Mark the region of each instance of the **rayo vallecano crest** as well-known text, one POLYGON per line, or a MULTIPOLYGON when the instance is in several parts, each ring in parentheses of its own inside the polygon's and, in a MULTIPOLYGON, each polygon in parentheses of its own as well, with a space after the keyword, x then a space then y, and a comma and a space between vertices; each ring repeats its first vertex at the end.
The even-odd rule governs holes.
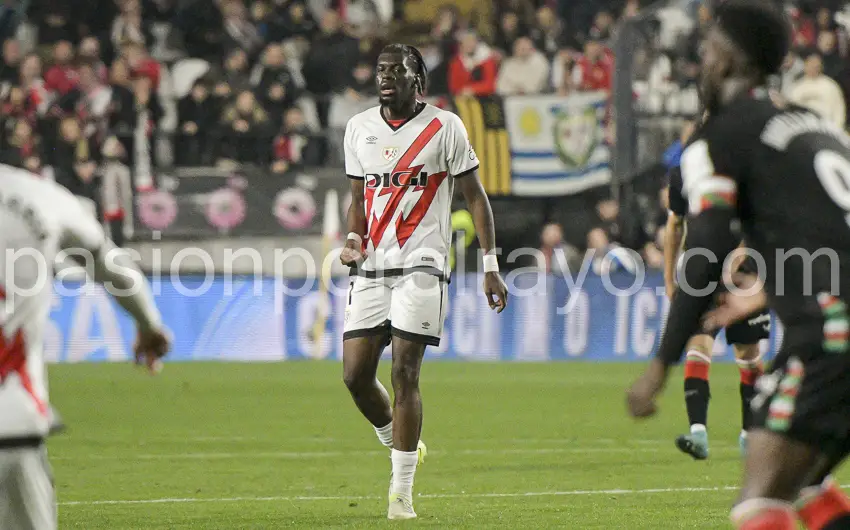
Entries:
POLYGON ((382 154, 386 161, 390 161, 394 160, 397 156, 399 151, 399 147, 384 147, 382 154))
POLYGON ((570 168, 580 168, 586 165, 598 144, 600 131, 600 127, 595 107, 590 107, 575 113, 558 112, 555 116, 553 130, 555 147, 562 161, 570 168))

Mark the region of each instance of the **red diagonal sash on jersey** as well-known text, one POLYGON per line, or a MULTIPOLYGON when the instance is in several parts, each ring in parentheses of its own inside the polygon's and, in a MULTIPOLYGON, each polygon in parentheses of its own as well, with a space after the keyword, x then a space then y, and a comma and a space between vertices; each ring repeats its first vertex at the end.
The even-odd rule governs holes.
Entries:
MULTIPOLYGON (((33 387, 32 382, 26 369, 26 360, 24 340, 22 331, 18 329, 11 341, 7 341, 1 327, 0 329, 0 385, 12 373, 17 373, 22 386, 27 393, 32 397, 35 402, 39 412, 46 416, 48 412, 47 407, 44 402, 37 397, 33 387)), ((6 296, 5 290, 0 286, 0 301, 5 300, 6 296)))
POLYGON ((396 224, 396 230, 399 246, 403 247, 423 218, 430 207, 435 197, 440 186, 447 176, 445 171, 429 176, 425 187, 417 186, 414 191, 423 190, 419 199, 411 210, 407 218, 404 218, 403 212, 400 214, 396 224))
POLYGON ((373 244, 373 248, 377 248, 392 218, 395 214, 401 201, 409 186, 405 185, 413 175, 417 175, 423 166, 409 167, 412 163, 443 126, 439 119, 434 118, 424 129, 401 157, 393 170, 393 174, 400 172, 407 172, 408 174, 399 187, 386 187, 380 191, 379 196, 391 194, 386 206, 380 218, 373 215, 369 233, 369 237, 373 244))

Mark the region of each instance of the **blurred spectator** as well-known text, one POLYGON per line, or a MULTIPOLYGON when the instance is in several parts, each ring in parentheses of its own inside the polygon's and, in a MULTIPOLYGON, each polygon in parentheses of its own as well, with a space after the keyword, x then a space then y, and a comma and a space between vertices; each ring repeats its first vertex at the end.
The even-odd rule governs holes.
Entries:
POLYGON ((614 27, 615 20, 611 13, 607 11, 600 11, 595 15, 593 24, 587 37, 599 41, 607 41, 611 39, 614 27))
POLYGON ((802 76, 804 71, 804 62, 795 51, 790 51, 783 63, 780 72, 780 92, 787 97, 790 93, 791 89, 802 76))
POLYGON ((457 35, 461 27, 460 14, 456 6, 448 4, 440 8, 434 21, 430 35, 432 40, 436 43, 443 61, 454 56, 457 51, 457 35))
POLYGON ((105 142, 102 152, 100 201, 104 219, 108 223, 110 237, 117 247, 123 247, 125 237, 132 233, 132 216, 127 214, 132 211, 132 180, 130 170, 124 162, 126 155, 122 144, 116 137, 109 137, 105 142))
POLYGON ((514 43, 513 55, 504 61, 498 74, 496 90, 500 95, 533 94, 541 93, 546 87, 549 79, 549 64, 545 56, 534 48, 533 42, 527 37, 521 37, 514 43))
POLYGON ((110 40, 113 47, 116 50, 120 49, 129 44, 135 44, 143 47, 151 43, 153 39, 143 22, 140 0, 122 0, 118 3, 120 11, 119 15, 113 21, 110 32, 110 40))
POLYGON ((818 9, 815 15, 815 29, 818 35, 825 31, 831 31, 835 30, 836 24, 835 25, 833 14, 829 7, 823 6, 818 9))
POLYGON ((823 73, 834 80, 839 81, 843 80, 846 70, 844 58, 841 57, 837 45, 837 38, 835 32, 830 30, 825 30, 820 32, 817 38, 817 50, 821 56, 823 67, 823 73))
POLYGON ((560 50, 554 58, 552 66, 551 77, 551 84, 558 95, 567 95, 574 89, 573 76, 576 60, 580 55, 576 50, 565 47, 560 50))
POLYGON ((9 90, 3 99, 2 106, 0 106, 0 119, 5 123, 13 125, 17 120, 31 120, 32 116, 28 108, 25 93, 21 87, 13 86, 9 90))
POLYGON ((133 153, 134 145, 134 134, 137 123, 137 119, 135 103, 135 97, 129 68, 125 61, 119 59, 113 63, 110 73, 110 99, 107 109, 108 134, 112 136, 121 143, 123 157, 127 158, 129 153, 133 153))
POLYGON ((809 49, 815 45, 816 33, 816 27, 813 21, 798 9, 794 7, 791 11, 791 18, 793 38, 793 47, 800 49, 809 49))
POLYGON ((314 136, 307 126, 303 114, 299 108, 293 108, 286 112, 282 132, 274 139, 272 171, 277 174, 284 173, 293 166, 317 166, 321 164, 322 158, 322 145, 320 140, 314 136))
POLYGON ((49 106, 52 102, 52 96, 46 87, 42 78, 42 65, 41 61, 37 55, 32 54, 25 57, 21 63, 19 82, 19 86, 23 89, 26 100, 26 107, 33 113, 44 114, 49 106))
POLYGON ((169 22, 173 20, 177 13, 177 8, 178 0, 143 0, 142 9, 143 18, 146 20, 161 22, 169 22))
POLYGON ((239 48, 243 50, 251 57, 260 50, 263 41, 257 29, 248 17, 248 13, 242 0, 223 0, 221 6, 224 23, 224 28, 226 33, 225 46, 228 49, 239 48))
POLYGON ((359 59, 360 54, 358 41, 344 34, 339 16, 335 11, 327 10, 322 17, 321 24, 321 35, 313 43, 305 59, 303 67, 303 73, 309 91, 317 96, 317 104, 320 120, 323 125, 327 125, 327 117, 329 106, 328 96, 332 92, 341 91, 349 80, 348 73, 353 71, 359 59))
POLYGON ((18 79, 18 70, 22 57, 19 42, 15 39, 8 39, 3 42, 2 53, 2 63, 0 63, 0 82, 8 82, 15 83, 18 79))
POLYGON ((381 24, 381 18, 374 0, 346 0, 344 4, 344 22, 353 36, 360 38, 367 35, 371 35, 375 33, 381 24))
POLYGON ((612 82, 613 66, 613 59, 601 42, 593 38, 589 38, 585 44, 584 55, 577 60, 573 72, 573 82, 578 90, 587 91, 605 90, 610 91, 612 82))
POLYGON ((107 68, 102 59, 101 47, 98 39, 94 37, 85 37, 80 43, 77 54, 78 59, 90 62, 94 67, 97 74, 101 81, 106 82, 109 78, 109 73, 107 68))
POLYGON ((700 3, 698 8, 697 24, 696 28, 683 38, 680 45, 679 44, 677 67, 678 80, 682 86, 690 85, 696 82, 699 73, 700 55, 700 47, 713 21, 713 17, 711 11, 706 3, 700 3))
MULTIPOLYGON (((534 23, 534 18, 536 3, 534 0, 495 0, 495 10, 496 20, 502 20, 505 13, 510 12, 515 13, 518 18, 520 26, 528 28, 534 23)), ((509 51, 512 50, 512 45, 505 50, 509 51)))
POLYGON ((564 235, 561 224, 551 222, 544 225, 541 234, 541 245, 540 250, 544 258, 544 271, 548 273, 556 272, 560 274, 567 273, 571 270, 578 270, 580 267, 580 256, 576 248, 564 241, 564 235))
POLYGON ((508 55, 513 51, 515 41, 521 36, 527 34, 527 28, 520 26, 519 16, 514 11, 507 11, 502 14, 496 34, 495 45, 498 50, 504 55, 508 55))
POLYGON ((77 68, 78 78, 77 87, 58 100, 57 104, 65 113, 75 115, 79 121, 85 138, 101 138, 106 129, 106 119, 111 97, 111 91, 100 80, 95 71, 95 66, 88 62, 81 62, 77 68))
POLYGON ((545 6, 539 9, 536 14, 536 23, 532 30, 531 35, 534 41, 535 47, 551 59, 557 52, 563 39, 562 32, 562 26, 551 7, 545 6))
POLYGON ((272 124, 276 129, 280 127, 283 119, 283 114, 286 110, 294 105, 298 95, 298 91, 292 73, 286 65, 284 52, 280 45, 274 44, 267 47, 263 59, 263 68, 257 88, 257 93, 264 106, 271 116, 272 124))
POLYGON ((220 1, 213 2, 205 1, 193 1, 178 9, 174 22, 175 27, 179 30, 183 37, 183 43, 187 53, 191 57, 201 58, 217 64, 224 52, 223 46, 224 38, 224 22, 222 14, 219 8, 220 1))
POLYGON ((149 77, 140 76, 133 79, 133 89, 135 108, 137 119, 134 130, 133 152, 128 158, 132 166, 132 171, 136 186, 140 189, 148 189, 153 187, 153 168, 155 161, 154 146, 159 123, 164 113, 149 77))
POLYGON ((228 53, 224 60, 223 69, 223 73, 221 81, 229 87, 231 93, 240 92, 251 88, 250 81, 250 65, 246 52, 240 48, 235 48, 228 53))
POLYGON ((346 90, 346 96, 356 101, 376 97, 377 91, 374 72, 374 68, 371 62, 361 60, 352 73, 352 79, 349 86, 346 90))
POLYGON ((845 103, 842 91, 837 82, 822 73, 822 63, 819 54, 812 54, 805 60, 805 76, 790 89, 789 99, 797 104, 810 109, 843 130, 845 124, 845 103))
POLYGON ((73 63, 74 55, 73 48, 70 42, 66 41, 58 41, 53 48, 53 64, 47 71, 44 76, 45 86, 47 89, 56 93, 60 96, 67 94, 77 86, 78 79, 78 75, 73 63))
POLYGON ((146 48, 142 45, 134 43, 130 43, 122 48, 122 56, 126 62, 130 69, 131 77, 145 77, 150 80, 152 91, 157 92, 159 88, 161 73, 161 67, 159 63, 149 56, 146 48))
POLYGON ((63 186, 76 196, 90 200, 94 200, 94 180, 96 169, 94 157, 95 153, 89 141, 82 132, 79 122, 73 117, 68 117, 61 120, 59 127, 59 136, 49 162, 53 168, 55 181, 63 186))
POLYGON ((269 24, 267 40, 271 42, 280 42, 287 39, 298 38, 310 39, 316 32, 316 24, 303 2, 299 0, 294 0, 287 2, 274 2, 272 14, 269 18, 269 24))
POLYGON ((25 119, 20 119, 12 123, 11 134, 6 141, 3 151, 0 154, 0 161, 5 164, 26 169, 35 173, 40 173, 43 166, 41 149, 38 138, 35 134, 29 121, 25 119))
POLYGON ((46 45, 51 45, 61 40, 74 41, 76 36, 72 23, 71 3, 66 0, 43 0, 32 2, 28 11, 29 19, 36 24, 39 44, 46 45))
POLYGON ((269 159, 270 141, 272 135, 268 115, 256 100, 252 92, 246 90, 239 93, 234 104, 225 109, 221 123, 221 143, 219 147, 220 159, 246 164, 266 165, 269 159))
POLYGON ((210 96, 208 88, 204 80, 197 80, 193 86, 190 93, 178 102, 178 122, 177 142, 175 147, 176 165, 180 166, 205 165, 210 163, 210 129, 217 124, 216 105, 210 96))
POLYGON ((449 66, 448 78, 449 90, 452 95, 471 96, 486 96, 494 94, 496 86, 496 80, 499 64, 498 59, 489 46, 480 41, 477 35, 473 32, 469 31, 462 36, 458 53, 452 60, 449 66))

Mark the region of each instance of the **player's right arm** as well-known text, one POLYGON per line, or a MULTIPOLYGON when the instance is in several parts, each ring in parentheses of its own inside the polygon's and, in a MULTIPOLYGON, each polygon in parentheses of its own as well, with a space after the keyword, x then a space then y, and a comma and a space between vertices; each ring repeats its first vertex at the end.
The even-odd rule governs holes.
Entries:
POLYGON ((347 215, 347 223, 348 233, 345 244, 340 255, 340 259, 344 266, 356 267, 363 259, 363 243, 367 230, 367 219, 365 209, 365 173, 355 150, 355 130, 350 119, 345 129, 344 144, 344 154, 346 175, 350 181, 351 193, 351 203, 347 215))
POLYGON ((668 216, 664 236, 664 278, 667 295, 671 300, 676 288, 676 264, 681 246, 684 232, 684 220, 687 214, 688 203, 683 196, 681 175, 679 167, 670 169, 668 191, 668 216))
POLYGON ((674 293, 676 288, 675 278, 676 272, 676 263, 681 245, 684 225, 684 219, 672 212, 669 212, 664 234, 664 277, 667 297, 672 299, 674 293))
POLYGON ((60 242, 61 247, 78 260, 85 254, 85 266, 87 273, 97 282, 103 284, 123 309, 129 313, 136 322, 138 335, 136 344, 134 349, 137 363, 144 363, 150 371, 155 372, 161 368, 160 358, 164 356, 170 348, 169 340, 162 324, 160 314, 156 306, 147 280, 127 252, 117 248, 105 235, 100 225, 92 215, 84 209, 75 197, 67 193, 68 209, 60 242))

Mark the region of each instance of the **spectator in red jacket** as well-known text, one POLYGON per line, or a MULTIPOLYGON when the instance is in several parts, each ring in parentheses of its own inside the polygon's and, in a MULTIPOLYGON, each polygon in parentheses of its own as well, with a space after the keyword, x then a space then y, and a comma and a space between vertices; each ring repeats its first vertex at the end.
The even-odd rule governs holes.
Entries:
POLYGON ((600 41, 590 37, 585 44, 584 55, 576 63, 573 72, 575 86, 582 91, 595 91, 602 90, 611 91, 613 68, 613 58, 600 41))
POLYGON ((469 96, 487 96, 495 93, 499 61, 495 53, 472 32, 468 32, 461 37, 459 51, 449 64, 448 81, 450 93, 454 95, 469 96))
POLYGON ((61 96, 65 95, 77 87, 78 77, 76 70, 72 64, 73 60, 74 52, 72 44, 67 41, 58 41, 54 47, 53 52, 53 65, 47 71, 44 77, 45 83, 45 87, 61 96))
POLYGON ((147 51, 143 45, 136 43, 130 43, 125 45, 122 51, 123 57, 130 68, 132 77, 146 77, 150 79, 151 83, 151 87, 154 92, 158 91, 161 72, 160 64, 149 56, 147 51))

